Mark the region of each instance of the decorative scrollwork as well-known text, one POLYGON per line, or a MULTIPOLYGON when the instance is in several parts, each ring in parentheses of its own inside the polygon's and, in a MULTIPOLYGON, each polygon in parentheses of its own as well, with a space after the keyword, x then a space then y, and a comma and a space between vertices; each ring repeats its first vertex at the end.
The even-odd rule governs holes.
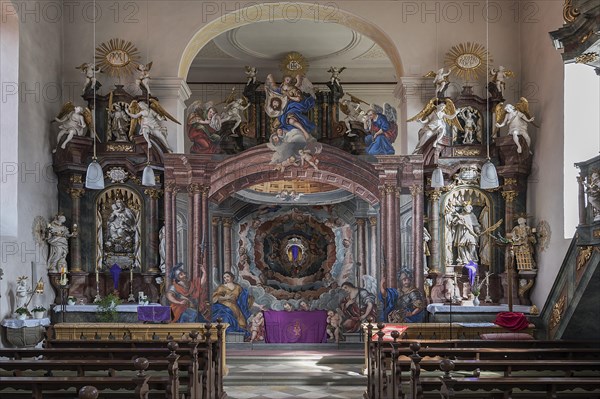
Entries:
POLYGON ((502 196, 508 204, 514 201, 517 197, 518 193, 515 191, 509 190, 511 191, 504 191, 502 192, 502 196))
POLYGON ((563 18, 566 23, 573 23, 580 14, 580 11, 572 5, 573 0, 565 0, 563 8, 563 18))
POLYGON ((109 152, 134 152, 135 148, 136 147, 132 144, 128 144, 120 143, 121 144, 108 143, 106 146, 106 150, 109 152))
POLYGON ((462 149, 458 148, 454 150, 454 155, 457 156, 479 156, 481 153, 481 149, 475 148, 470 148, 462 149))
POLYGON ((564 310, 566 302, 566 295, 563 294, 561 298, 554 304, 551 315, 549 323, 549 329, 552 330, 558 326, 562 317, 564 310))
POLYGON ((575 58, 576 63, 586 64, 594 62, 600 58, 600 55, 596 52, 587 52, 575 58))

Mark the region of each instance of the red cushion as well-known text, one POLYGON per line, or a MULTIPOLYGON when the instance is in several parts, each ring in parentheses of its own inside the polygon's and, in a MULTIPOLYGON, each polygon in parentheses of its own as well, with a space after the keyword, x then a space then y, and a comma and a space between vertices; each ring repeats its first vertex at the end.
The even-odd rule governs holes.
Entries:
POLYGON ((514 331, 519 331, 524 329, 528 327, 529 323, 527 319, 523 313, 513 312, 501 312, 497 314, 494 323, 509 330, 514 331))

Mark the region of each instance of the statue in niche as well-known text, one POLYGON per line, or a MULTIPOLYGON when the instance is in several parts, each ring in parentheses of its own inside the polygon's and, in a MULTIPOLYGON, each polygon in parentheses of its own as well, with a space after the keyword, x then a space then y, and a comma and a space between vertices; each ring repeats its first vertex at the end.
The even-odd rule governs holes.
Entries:
POLYGON ((482 130, 481 121, 481 117, 478 111, 471 107, 464 107, 459 110, 459 119, 463 121, 463 125, 464 133, 462 144, 473 144, 477 139, 477 142, 481 143, 481 136, 482 130))
POLYGON ((460 132, 465 131, 457 120, 458 112, 454 104, 451 99, 440 100, 435 98, 430 100, 423 110, 406 122, 418 121, 424 125, 419 131, 418 134, 419 141, 413 153, 414 154, 422 153, 424 146, 432 137, 436 137, 432 145, 435 149, 445 134, 448 125, 460 132))
POLYGON ((414 285, 412 273, 404 267, 400 274, 400 281, 401 287, 398 289, 390 288, 386 288, 385 278, 381 280, 380 293, 380 299, 383 303, 383 317, 384 321, 392 323, 407 323, 422 322, 425 315, 425 301, 422 294, 414 285))
POLYGON ((137 225, 136 216, 132 210, 128 208, 122 199, 118 199, 111 205, 112 211, 107 221, 107 237, 105 243, 106 249, 116 252, 128 252, 132 251, 135 240, 136 226, 137 225))
POLYGON ((108 118, 107 141, 114 140, 118 142, 124 142, 133 140, 133 136, 130 127, 131 120, 126 111, 128 104, 124 103, 116 103, 112 105, 112 110, 109 106, 108 113, 108 118))
POLYGON ((453 234, 452 223, 455 213, 456 213, 454 205, 450 201, 446 205, 444 212, 445 229, 444 230, 444 242, 445 264, 448 265, 452 265, 454 260, 453 249, 454 238, 453 234))
POLYGON ((68 239, 78 235, 77 225, 73 225, 73 230, 72 234, 64 224, 66 220, 65 216, 59 213, 54 218, 48 225, 46 231, 46 241, 48 242, 50 249, 47 264, 48 270, 52 272, 66 271, 67 267, 68 243, 68 239))
POLYGON ((165 226, 163 226, 159 231, 159 254, 160 260, 159 269, 161 273, 165 273, 166 271, 166 247, 165 230, 165 226))
MULTIPOLYGON (((517 146, 517 152, 521 154, 522 150, 519 140, 519 136, 523 137, 529 148, 531 148, 531 140, 528 134, 528 123, 532 123, 534 121, 534 117, 530 115, 528 99, 521 97, 519 102, 516 105, 500 103, 495 107, 496 119, 496 127, 500 128, 508 124, 508 134, 512 136, 516 146, 517 146)), ((530 149, 530 154, 532 154, 530 149)))
POLYGON ((476 215, 472 212, 473 208, 471 204, 467 203, 461 212, 453 212, 452 216, 451 225, 453 232, 454 244, 457 248, 457 263, 463 265, 468 264, 471 260, 475 263, 479 263, 478 248, 479 237, 482 230, 476 215))
POLYGON ((182 263, 178 263, 171 271, 171 284, 167 290, 166 297, 169 301, 173 317, 173 321, 178 323, 193 322, 206 322, 206 320, 199 311, 199 305, 198 301, 201 296, 201 291, 206 279, 206 273, 202 273, 201 278, 199 279, 190 280, 187 272, 185 271, 182 263))
POLYGON ((518 270, 532 270, 537 267, 533 258, 534 250, 534 246, 536 243, 535 230, 528 226, 525 217, 518 217, 518 223, 507 236, 511 241, 518 270))
POLYGON ((356 332, 360 331, 360 325, 369 317, 376 321, 377 317, 377 307, 375 295, 363 288, 357 288, 353 283, 346 281, 341 286, 346 295, 344 299, 340 302, 340 308, 343 319, 342 325, 345 332, 356 332))

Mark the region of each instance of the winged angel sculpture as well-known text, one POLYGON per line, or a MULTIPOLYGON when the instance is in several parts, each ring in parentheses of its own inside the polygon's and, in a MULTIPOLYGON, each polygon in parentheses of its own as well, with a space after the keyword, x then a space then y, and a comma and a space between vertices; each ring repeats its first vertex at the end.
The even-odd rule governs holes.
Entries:
POLYGON ((422 153, 424 145, 433 137, 436 137, 432 147, 436 148, 446 131, 448 125, 460 131, 464 130, 457 119, 458 113, 454 104, 451 99, 440 100, 433 97, 428 103, 422 111, 412 118, 409 119, 408 122, 417 121, 423 124, 423 126, 418 133, 419 142, 412 154, 422 153))
POLYGON ((163 108, 158 101, 154 99, 150 99, 150 105, 143 101, 139 101, 133 100, 126 112, 131 118, 130 136, 133 135, 138 124, 138 118, 140 127, 139 134, 143 135, 144 138, 148 144, 148 148, 152 147, 150 136, 154 137, 166 148, 168 152, 173 152, 168 144, 167 139, 167 129, 162 122, 168 119, 178 124, 181 124, 163 108))
POLYGON ((533 122, 534 118, 530 113, 528 100, 522 96, 516 105, 500 103, 495 107, 496 119, 496 127, 500 128, 508 124, 508 134, 513 136, 513 139, 517 147, 517 152, 522 153, 522 148, 519 142, 519 136, 522 136, 525 140, 529 148, 531 144, 531 140, 528 134, 528 123, 533 122))
POLYGON ((65 103, 58 115, 52 122, 57 122, 62 123, 59 127, 59 131, 57 139, 57 144, 55 148, 52 152, 56 152, 63 136, 68 136, 60 146, 64 150, 67 144, 71 141, 74 136, 84 136, 86 126, 94 137, 95 135, 92 113, 90 109, 76 106, 70 101, 65 103))

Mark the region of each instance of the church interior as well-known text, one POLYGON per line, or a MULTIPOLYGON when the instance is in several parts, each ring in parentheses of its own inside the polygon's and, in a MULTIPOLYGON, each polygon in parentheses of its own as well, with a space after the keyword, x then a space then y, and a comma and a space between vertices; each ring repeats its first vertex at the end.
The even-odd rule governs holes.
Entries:
POLYGON ((122 382, 128 392, 119 397, 282 398, 282 397, 378 398, 410 397, 600 397, 600 4, 594 0, 464 1, 210 2, 210 1, 18 1, 1 2, 0 397, 118 397, 109 391, 122 382), (112 358, 93 370, 127 370, 104 378, 83 371, 75 356, 92 356, 89 352, 142 350, 124 366, 112 358), (39 356, 41 364, 19 363, 27 356, 39 356), (513 352, 510 366, 497 351, 513 352), (66 360, 60 351, 82 350, 66 360), (476 360, 465 360, 466 353, 476 352, 476 360), (75 388, 62 396, 53 390, 75 388), (26 374, 35 367, 48 373, 26 374))

